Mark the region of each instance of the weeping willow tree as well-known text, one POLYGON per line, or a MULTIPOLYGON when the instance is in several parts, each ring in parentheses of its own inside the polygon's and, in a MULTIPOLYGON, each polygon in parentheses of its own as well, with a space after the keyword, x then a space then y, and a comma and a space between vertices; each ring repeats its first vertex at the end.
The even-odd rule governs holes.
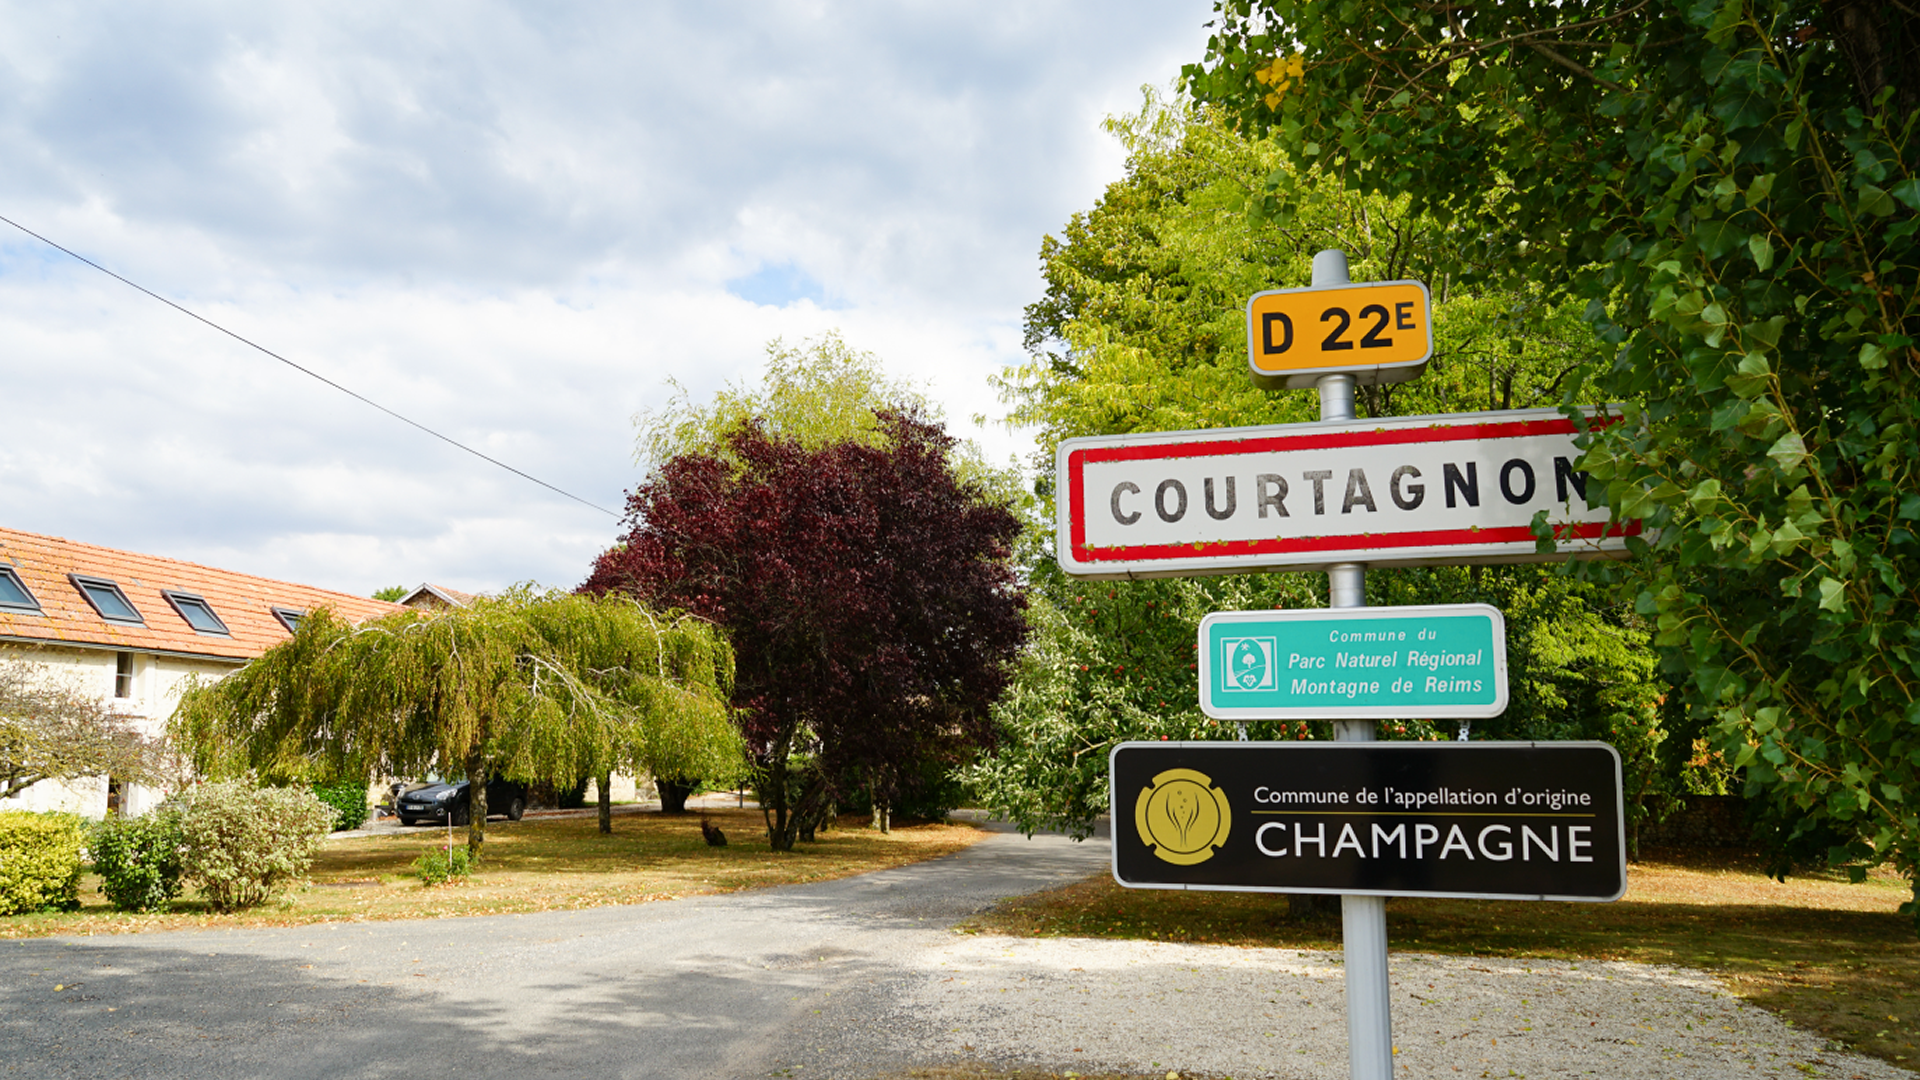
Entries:
POLYGON ((490 775, 570 784, 620 768, 674 776, 739 777, 746 759, 729 711, 734 653, 712 625, 688 616, 662 616, 629 599, 521 589, 436 613, 405 611, 354 626, 321 609, 306 617, 293 637, 225 679, 189 686, 169 723, 172 736, 203 775, 218 778, 251 772, 270 781, 353 775, 464 774, 470 782, 469 850, 477 856, 484 839, 486 777, 490 775))

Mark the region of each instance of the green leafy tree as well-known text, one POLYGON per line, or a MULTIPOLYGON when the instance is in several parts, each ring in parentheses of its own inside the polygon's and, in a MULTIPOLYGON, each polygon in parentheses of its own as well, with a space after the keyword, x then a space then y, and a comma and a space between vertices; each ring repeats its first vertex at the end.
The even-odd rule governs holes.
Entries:
POLYGON ((1490 279, 1541 281, 1557 296, 1584 301, 1602 350, 1567 390, 1626 403, 1624 422, 1594 433, 1584 463, 1617 513, 1658 530, 1632 571, 1638 609, 1654 623, 1667 672, 1684 679, 1685 702, 1756 795, 1767 794, 1792 822, 1785 839, 1835 838, 1827 857, 1854 869, 1889 862, 1912 878, 1920 868, 1920 652, 1915 428, 1920 370, 1920 173, 1920 15, 1911 4, 1765 0, 1657 4, 1583 0, 1550 5, 1494 0, 1438 7, 1415 0, 1373 0, 1334 6, 1289 0, 1222 3, 1206 60, 1187 69, 1189 85, 1254 131, 1268 131, 1292 168, 1319 168, 1357 190, 1404 196, 1461 236, 1459 265, 1490 279))
POLYGON ((476 858, 484 839, 486 778, 491 774, 569 784, 618 766, 672 775, 684 770, 728 779, 739 775, 745 761, 726 705, 732 676, 732 651, 710 625, 687 616, 661 616, 624 597, 593 597, 522 589, 437 612, 400 612, 353 626, 319 609, 304 619, 294 636, 229 677, 189 687, 171 720, 171 731, 203 773, 217 779, 251 773, 272 781, 346 776, 463 773, 470 782, 469 849, 476 858))
POLYGON ((373 599, 389 602, 397 602, 404 598, 411 590, 404 586, 398 585, 378 589, 372 595, 373 599))
POLYGON ((1381 416, 1558 405, 1566 376, 1595 352, 1578 304, 1547 302, 1542 290, 1521 285, 1487 286, 1448 268, 1457 258, 1450 234, 1410 208, 1406 199, 1356 194, 1315 169, 1291 167, 1272 141, 1246 139, 1219 118, 1149 91, 1141 112, 1106 122, 1129 151, 1127 176, 1110 186, 1092 210, 1074 214, 1059 237, 1045 237, 1040 254, 1046 294, 1026 310, 1025 342, 1031 358, 998 383, 1012 407, 1008 422, 1036 427, 1047 452, 1061 439, 1080 435, 1297 422, 1318 419, 1317 399, 1310 391, 1268 392, 1247 377, 1245 305, 1254 292, 1306 284, 1315 252, 1332 247, 1347 251, 1353 280, 1421 279, 1430 283, 1434 300, 1435 354, 1425 374, 1410 383, 1360 389, 1361 414, 1381 416))
MULTIPOLYGON (((1259 575, 1214 579, 1162 579, 1127 582, 1075 581, 1044 561, 1032 569, 1031 639, 1007 690, 993 707, 1001 735, 992 752, 966 767, 960 775, 992 811, 1027 831, 1056 827, 1085 838, 1108 807, 1108 750, 1126 740, 1233 738, 1238 731, 1199 712, 1195 627, 1210 610, 1306 606, 1314 602, 1313 585, 1305 575, 1259 575)), ((1290 725, 1262 723, 1247 727, 1252 738, 1290 738, 1303 734, 1290 725)))
MULTIPOLYGON (((1269 393, 1247 377, 1244 306, 1252 293, 1309 281, 1312 255, 1329 246, 1348 251, 1355 280, 1413 277, 1433 282, 1437 353, 1421 380, 1362 393, 1362 411, 1376 416, 1545 406, 1558 402, 1564 380, 1595 347, 1577 306, 1548 303, 1538 288, 1489 285, 1440 268, 1455 258, 1448 233, 1395 197, 1358 195, 1313 170, 1293 170, 1272 142, 1246 139, 1218 118, 1149 92, 1142 112, 1108 121, 1130 152, 1127 175, 1041 247, 1047 294, 1027 310, 1028 363, 1001 382, 1016 421, 1041 430, 1044 462, 1057 440, 1078 435, 1294 422, 1318 418, 1312 392, 1269 393)), ((1030 829, 1052 824, 1083 834, 1106 808, 1106 749, 1122 739, 1226 737, 1198 711, 1194 653, 1197 622, 1208 611, 1324 604, 1319 575, 1290 574, 1152 582, 1070 582, 1036 544, 1033 574, 1036 643, 998 713, 1006 737, 967 777, 995 809, 1030 829)), ((1656 708, 1659 692, 1642 620, 1596 587, 1525 566, 1480 569, 1378 570, 1369 576, 1375 604, 1491 602, 1508 615, 1512 704, 1504 717, 1474 725, 1482 738, 1607 739, 1628 759, 1634 820, 1661 809, 1680 768, 1656 708)), ((1326 737, 1326 725, 1253 724, 1248 733, 1259 738, 1326 737)), ((1452 735, 1427 722, 1387 724, 1388 737, 1432 738, 1452 735)))
POLYGON ((666 406, 635 416, 638 463, 656 466, 687 452, 728 453, 729 435, 756 421, 772 434, 793 440, 809 451, 845 441, 879 447, 886 440, 876 415, 886 409, 910 410, 937 417, 928 399, 908 383, 890 377, 876 354, 849 346, 836 331, 791 347, 779 338, 766 345, 766 363, 758 384, 727 385, 706 402, 696 402, 684 387, 670 380, 674 392, 666 406))
MULTIPOLYGON (((674 392, 664 407, 635 415, 636 462, 652 470, 688 452, 714 454, 737 465, 741 464, 731 448, 733 436, 752 422, 773 437, 792 440, 807 451, 845 442, 878 448, 887 444, 882 414, 906 412, 936 423, 942 422, 941 410, 911 383, 891 377, 877 354, 848 345, 836 330, 793 346, 778 338, 766 345, 766 361, 757 384, 728 385, 704 403, 695 401, 684 387, 670 380, 674 392)), ((992 497, 1018 509, 1030 501, 1022 488, 1018 468, 991 466, 974 443, 958 440, 949 455, 955 473, 966 482, 982 485, 992 497)))

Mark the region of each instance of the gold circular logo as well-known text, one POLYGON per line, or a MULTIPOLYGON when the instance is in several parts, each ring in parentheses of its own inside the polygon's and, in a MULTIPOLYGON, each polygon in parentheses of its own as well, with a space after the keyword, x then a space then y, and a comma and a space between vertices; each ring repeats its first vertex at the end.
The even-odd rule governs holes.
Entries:
POLYGON ((1226 841, 1231 824, 1228 800, 1206 775, 1191 769, 1174 769, 1161 772, 1141 791, 1136 802, 1135 821, 1140 837, 1161 860, 1178 865, 1194 865, 1205 861, 1226 841))

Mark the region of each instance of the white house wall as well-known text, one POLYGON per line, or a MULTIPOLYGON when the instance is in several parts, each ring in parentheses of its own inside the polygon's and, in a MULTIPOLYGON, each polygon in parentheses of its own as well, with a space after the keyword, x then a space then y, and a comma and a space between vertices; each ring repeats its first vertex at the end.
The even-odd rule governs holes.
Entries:
MULTIPOLYGON (((85 693, 104 700, 113 713, 127 719, 138 730, 153 738, 165 738, 166 724, 190 675, 216 679, 239 668, 237 663, 135 652, 131 697, 116 698, 117 650, 52 646, 27 647, 0 643, 0 655, 21 659, 43 670, 51 680, 70 680, 85 693)), ((0 809, 70 812, 93 818, 105 817, 110 800, 107 776, 64 781, 41 781, 6 799, 0 799, 0 809)), ((122 784, 122 812, 137 815, 153 808, 169 793, 154 786, 122 784)))

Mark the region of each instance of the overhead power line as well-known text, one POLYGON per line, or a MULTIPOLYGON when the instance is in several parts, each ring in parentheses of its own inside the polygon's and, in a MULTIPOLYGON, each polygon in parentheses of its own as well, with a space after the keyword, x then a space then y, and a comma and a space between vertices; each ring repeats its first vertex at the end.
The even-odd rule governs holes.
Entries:
POLYGON ((571 500, 614 517, 620 516, 616 512, 569 492, 424 425, 217 323, 0 214, 0 220, 26 234, 171 308, 196 320, 322 383, 422 432, 480 459, 571 500))

